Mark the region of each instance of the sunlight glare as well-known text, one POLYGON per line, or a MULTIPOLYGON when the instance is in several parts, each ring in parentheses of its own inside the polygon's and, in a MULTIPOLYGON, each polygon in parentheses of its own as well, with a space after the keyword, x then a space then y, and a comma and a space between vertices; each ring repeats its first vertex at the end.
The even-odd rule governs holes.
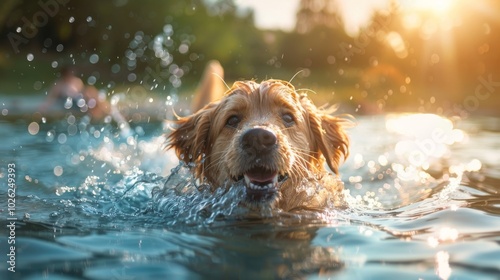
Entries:
POLYGON ((444 251, 439 251, 436 255, 436 261, 435 259, 436 266, 435 270, 440 279, 449 279, 452 273, 452 270, 449 263, 450 256, 448 252, 444 251))
POLYGON ((466 164, 466 170, 470 172, 475 172, 479 171, 482 167, 482 165, 481 161, 477 159, 473 159, 473 160, 466 164))
POLYGON ((452 7, 453 3, 453 0, 421 0, 417 1, 411 1, 411 5, 410 3, 412 9, 417 10, 425 11, 441 15, 450 11, 452 7))
POLYGON ((444 227, 439 230, 438 239, 442 242, 453 242, 457 240, 459 234, 457 230, 454 228, 444 227))
MULTIPOLYGON (((386 118, 386 128, 388 132, 399 135, 401 139, 395 144, 395 152, 398 157, 408 160, 409 164, 414 167, 419 167, 427 170, 432 163, 445 156, 449 152, 449 147, 455 143, 462 142, 465 138, 465 133, 458 129, 454 128, 453 122, 446 118, 432 114, 389 114, 386 118)), ((405 172, 401 174, 406 174, 409 172, 405 172)))
POLYGON ((387 131, 406 136, 421 137, 425 137, 430 136, 430 134, 438 128, 442 129, 444 131, 449 131, 454 127, 451 121, 445 118, 432 114, 405 114, 401 115, 388 115, 386 122, 387 131))
POLYGON ((408 56, 408 52, 403 39, 399 33, 392 31, 387 34, 386 39, 388 43, 391 47, 395 53, 397 57, 402 59, 407 57, 408 56))

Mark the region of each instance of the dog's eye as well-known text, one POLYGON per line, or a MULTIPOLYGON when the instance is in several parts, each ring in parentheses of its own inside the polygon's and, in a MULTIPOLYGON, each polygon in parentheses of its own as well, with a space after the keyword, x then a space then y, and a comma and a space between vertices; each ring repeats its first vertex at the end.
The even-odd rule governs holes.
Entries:
POLYGON ((285 125, 288 126, 292 126, 295 122, 293 115, 289 113, 286 113, 282 115, 282 119, 283 119, 285 125))
POLYGON ((234 115, 230 117, 229 117, 227 121, 226 120, 226 125, 230 127, 236 128, 238 125, 240 121, 241 121, 239 116, 234 115))

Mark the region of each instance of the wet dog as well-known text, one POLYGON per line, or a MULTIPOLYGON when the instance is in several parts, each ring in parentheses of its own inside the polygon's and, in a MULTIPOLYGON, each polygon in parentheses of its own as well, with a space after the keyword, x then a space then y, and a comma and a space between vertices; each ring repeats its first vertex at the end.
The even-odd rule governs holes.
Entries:
POLYGON ((179 118, 176 122, 176 130, 169 135, 169 148, 174 148, 179 159, 192 166, 192 172, 199 181, 209 184, 213 189, 239 183, 245 186, 248 205, 268 204, 286 211, 301 209, 316 209, 324 207, 337 198, 344 186, 336 175, 329 173, 325 167, 325 162, 334 173, 338 173, 339 163, 348 156, 349 141, 343 127, 350 122, 343 118, 330 115, 331 111, 317 108, 305 94, 299 94, 289 82, 278 80, 267 80, 260 83, 252 81, 240 81, 235 83, 223 96, 219 101, 211 102, 192 115, 179 118))

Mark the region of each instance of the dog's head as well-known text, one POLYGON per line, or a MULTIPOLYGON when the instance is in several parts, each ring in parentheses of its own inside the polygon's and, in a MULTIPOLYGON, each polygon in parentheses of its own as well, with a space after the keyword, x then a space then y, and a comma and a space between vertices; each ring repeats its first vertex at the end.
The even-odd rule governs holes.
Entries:
POLYGON ((192 166, 198 179, 208 183, 215 188, 224 184, 227 180, 238 181, 244 179, 248 197, 254 200, 265 200, 281 192, 283 188, 293 188, 304 178, 316 178, 325 173, 324 160, 333 172, 337 173, 340 161, 348 155, 348 139, 343 129, 344 119, 335 117, 313 105, 306 95, 299 95, 290 83, 278 80, 268 80, 259 84, 252 81, 236 82, 220 101, 211 103, 193 115, 179 119, 177 123, 178 127, 169 137, 169 146, 174 148, 179 158, 192 166), (280 183, 288 178, 286 184, 280 183))

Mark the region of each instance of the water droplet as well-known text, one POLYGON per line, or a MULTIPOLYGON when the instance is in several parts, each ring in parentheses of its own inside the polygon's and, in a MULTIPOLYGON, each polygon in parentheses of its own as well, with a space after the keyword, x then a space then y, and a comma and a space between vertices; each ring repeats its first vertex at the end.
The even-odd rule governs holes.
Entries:
POLYGON ((89 59, 90 63, 95 64, 99 61, 99 56, 96 54, 92 54, 89 59))
POLYGON ((87 79, 87 83, 90 85, 94 85, 96 82, 96 78, 95 76, 91 76, 87 79))
POLYGON ((37 81, 33 84, 35 85, 33 86, 35 90, 40 90, 42 87, 43 83, 39 81, 37 81))
POLYGON ((58 66, 58 62, 57 61, 53 61, 51 64, 52 69, 53 68, 57 68, 58 66))
POLYGON ((119 64, 114 64, 111 68, 112 73, 116 73, 115 74, 119 72, 121 69, 121 68, 119 64))
POLYGON ((29 61, 33 61, 34 57, 35 56, 31 53, 30 52, 27 56, 27 60, 29 61))
POLYGON ((179 47, 179 52, 182 54, 186 54, 189 50, 189 46, 186 44, 181 44, 179 47))
POLYGON ((330 56, 327 57, 327 62, 330 64, 335 64, 336 60, 335 56, 330 55, 330 56))
POLYGON ((59 176, 61 176, 63 173, 63 167, 59 166, 56 166, 56 168, 55 166, 53 170, 54 174, 54 175, 59 176))
POLYGON ((52 142, 54 139, 54 133, 53 131, 49 131, 47 132, 46 141, 48 142, 52 142))
POLYGON ((93 20, 91 16, 88 16, 86 19, 87 22, 91 22, 93 20))
POLYGON ((67 97, 67 98, 65 102, 64 107, 65 109, 69 109, 71 108, 73 104, 72 99, 71 97, 67 97))
POLYGON ((62 144, 63 144, 67 141, 67 137, 64 133, 60 133, 62 134, 59 134, 57 138, 59 143, 62 144))
POLYGON ((31 135, 35 135, 38 134, 39 130, 39 124, 35 122, 31 122, 28 127, 28 130, 31 135))
POLYGON ((57 53, 58 52, 61 52, 64 48, 65 47, 61 44, 58 44, 56 48, 57 53))
POLYGON ((172 25, 168 24, 163 27, 163 31, 165 34, 165 35, 169 36, 173 35, 173 29, 172 25))
POLYGON ((129 82, 134 82, 137 78, 137 77, 135 73, 130 73, 127 78, 129 82))
POLYGON ((76 134, 78 131, 77 126, 73 124, 71 124, 70 126, 69 124, 67 131, 68 129, 68 134, 71 135, 76 135, 76 134))
POLYGON ((51 38, 46 38, 44 41, 43 45, 47 48, 51 46, 52 44, 53 43, 51 38))
POLYGON ((68 23, 73 23, 75 20, 76 19, 72 16, 71 16, 68 21, 70 22, 68 23))
POLYGON ((71 115, 67 118, 68 125, 69 124, 75 124, 76 120, 75 116, 71 115))
MULTIPOLYGON (((78 107, 83 109, 82 106, 83 108, 86 104, 86 101, 84 99, 80 99, 77 101, 77 105, 78 107)), ((83 113, 83 110, 82 111, 83 113)))

